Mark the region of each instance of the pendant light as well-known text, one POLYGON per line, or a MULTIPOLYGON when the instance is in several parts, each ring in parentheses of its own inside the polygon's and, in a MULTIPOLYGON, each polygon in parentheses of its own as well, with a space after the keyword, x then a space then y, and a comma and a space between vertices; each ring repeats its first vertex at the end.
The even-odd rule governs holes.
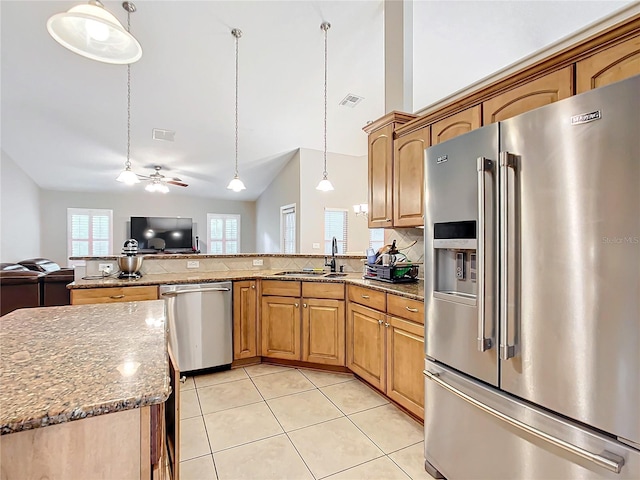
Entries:
MULTIPOLYGON (((99 0, 92 0, 85 4, 77 5, 66 12, 53 15, 47 22, 47 29, 50 35, 60 44, 73 52, 93 60, 113 64, 127 64, 137 62, 142 57, 142 49, 138 41, 121 24, 114 15, 108 12, 99 0)), ((130 2, 125 2, 121 5, 129 12, 135 11, 135 5, 130 2)))
POLYGON ((242 34, 242 30, 234 28, 231 32, 235 39, 235 174, 233 178, 228 184, 227 189, 233 190, 235 192, 239 192, 246 189, 244 184, 238 175, 238 76, 239 69, 238 64, 238 41, 242 34))
MULTIPOLYGON (((116 180, 128 185, 132 185, 140 182, 138 176, 131 170, 130 153, 130 133, 131 127, 130 129, 131 93, 131 65, 127 63, 127 156, 124 170, 119 175, 116 180)), ((127 9, 127 31, 130 31, 130 16, 131 12, 135 12, 135 6, 129 2, 124 2, 130 5, 127 9)))
POLYGON ((325 192, 334 190, 334 187, 328 179, 327 164, 327 35, 328 29, 332 26, 327 22, 323 22, 320 27, 324 32, 324 149, 323 153, 324 159, 324 164, 323 177, 315 189, 325 192))

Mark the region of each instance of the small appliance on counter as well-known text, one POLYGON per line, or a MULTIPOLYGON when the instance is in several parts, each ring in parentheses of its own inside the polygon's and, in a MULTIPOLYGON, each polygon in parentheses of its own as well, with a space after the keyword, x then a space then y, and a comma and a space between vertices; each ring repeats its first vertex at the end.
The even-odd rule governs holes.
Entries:
POLYGON ((143 257, 137 257, 138 249, 138 242, 134 239, 129 239, 125 241, 122 252, 125 255, 118 258, 118 265, 121 272, 117 278, 132 278, 136 279, 142 276, 139 272, 143 262, 143 257))
POLYGON ((400 252, 396 246, 396 242, 394 239, 392 244, 381 247, 374 256, 372 248, 367 253, 367 263, 365 267, 363 278, 368 279, 377 280, 390 283, 409 283, 418 281, 418 265, 414 264, 407 259, 406 255, 400 252), (404 258, 404 261, 399 261, 399 257, 404 258))

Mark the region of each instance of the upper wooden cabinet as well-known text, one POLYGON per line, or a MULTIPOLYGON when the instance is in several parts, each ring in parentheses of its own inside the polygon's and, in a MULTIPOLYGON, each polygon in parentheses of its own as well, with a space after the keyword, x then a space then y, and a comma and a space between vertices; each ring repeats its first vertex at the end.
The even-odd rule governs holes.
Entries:
POLYGON ((576 63, 576 81, 577 93, 581 93, 640 74, 640 34, 621 43, 617 44, 576 63))
POLYGON ((394 111, 376 121, 364 127, 364 131, 368 134, 368 224, 369 228, 382 228, 394 226, 393 222, 394 182, 394 130, 399 126, 417 117, 413 115, 394 111))
POLYGON ((387 227, 391 226, 393 210, 392 198, 393 180, 393 123, 369 135, 368 160, 369 200, 369 209, 368 216, 369 228, 387 227))
POLYGON ((394 145, 393 170, 394 174, 393 189, 393 227, 416 227, 424 225, 424 160, 425 150, 430 144, 430 127, 425 127, 412 133, 396 139, 394 145))
POLYGON ((569 66, 509 90, 495 97, 483 102, 483 126, 504 120, 539 107, 550 104, 573 95, 573 66, 569 66))
POLYGON ((431 145, 436 145, 443 142, 478 128, 482 127, 482 112, 480 104, 469 108, 435 123, 431 127, 431 145))

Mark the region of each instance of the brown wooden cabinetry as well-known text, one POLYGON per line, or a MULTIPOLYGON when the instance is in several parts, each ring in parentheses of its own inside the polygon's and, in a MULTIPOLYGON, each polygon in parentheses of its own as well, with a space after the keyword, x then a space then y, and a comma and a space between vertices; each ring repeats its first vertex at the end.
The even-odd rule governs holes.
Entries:
POLYGON ((482 111, 480 105, 476 105, 437 122, 431 125, 431 145, 436 145, 478 128, 482 127, 482 111))
POLYGON ((539 107, 553 103, 573 95, 573 66, 569 66, 548 74, 522 85, 518 86, 484 102, 483 103, 483 124, 486 125, 504 120, 539 107))
POLYGON ((347 309, 347 367, 366 381, 383 392, 390 398, 419 417, 424 419, 424 385, 422 373, 424 357, 424 307, 422 302, 390 294, 386 294, 360 287, 348 286, 349 303, 347 309), (360 304, 364 301, 369 305, 376 305, 376 309, 360 304), (380 295, 385 296, 385 302, 380 302, 380 295))
POLYGON ((393 227, 416 227, 424 225, 424 158, 425 150, 430 144, 430 128, 428 126, 399 138, 394 141, 393 170, 394 174, 393 185, 393 227))
POLYGON ((115 287, 76 289, 71 289, 71 304, 74 305, 104 303, 127 302, 149 300, 158 300, 158 286, 132 286, 130 287, 115 287))
POLYGON ((368 150, 369 207, 368 216, 369 228, 388 227, 392 225, 393 205, 393 124, 390 124, 370 134, 368 150))
POLYGON ((261 317, 262 357, 296 360, 321 364, 341 366, 345 366, 345 316, 344 285, 340 283, 269 281, 263 281, 261 308, 261 317))
POLYGON ((258 356, 257 315, 257 280, 248 280, 246 281, 237 281, 233 283, 233 356, 234 360, 249 358, 258 356))
POLYGON ((630 39, 599 52, 576 63, 576 93, 581 93, 640 74, 640 35, 636 35, 630 39))

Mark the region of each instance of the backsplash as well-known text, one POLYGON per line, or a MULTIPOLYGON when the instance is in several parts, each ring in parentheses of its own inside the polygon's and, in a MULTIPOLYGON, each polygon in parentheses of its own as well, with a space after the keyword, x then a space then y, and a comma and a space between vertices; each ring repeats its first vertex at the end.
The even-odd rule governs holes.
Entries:
POLYGON ((385 244, 391 244, 393 240, 396 240, 396 245, 399 250, 407 256, 410 261, 418 263, 423 263, 424 259, 424 230, 416 228, 400 228, 398 229, 385 229, 385 244))

